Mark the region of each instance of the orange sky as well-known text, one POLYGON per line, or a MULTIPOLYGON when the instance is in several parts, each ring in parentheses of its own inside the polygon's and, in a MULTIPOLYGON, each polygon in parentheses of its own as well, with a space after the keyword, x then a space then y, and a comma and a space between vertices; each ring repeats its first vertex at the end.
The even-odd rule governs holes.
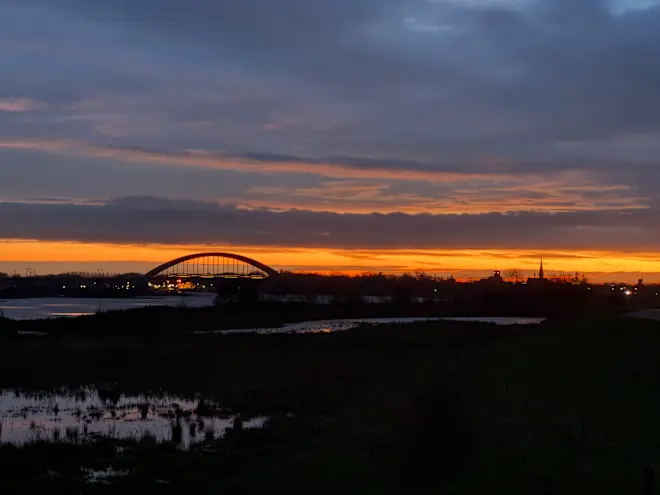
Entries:
POLYGON ((394 273, 418 271, 440 274, 454 274, 458 279, 484 276, 493 270, 518 269, 531 276, 537 268, 542 255, 547 272, 584 272, 595 282, 635 280, 641 271, 647 281, 660 281, 660 256, 653 253, 565 252, 474 250, 344 250, 332 249, 328 250, 268 247, 224 246, 203 246, 119 245, 66 242, 44 242, 25 240, 0 241, 0 271, 24 273, 27 267, 41 274, 73 270, 92 271, 103 269, 109 272, 146 271, 159 263, 190 253, 209 251, 224 251, 243 254, 279 269, 287 268, 296 271, 310 271, 355 273, 380 271, 394 273))
POLYGON ((142 272, 181 255, 216 249, 246 255, 279 269, 325 272, 423 272, 465 279, 516 269, 532 276, 543 256, 547 272, 583 272, 594 281, 634 281, 642 271, 647 281, 660 280, 660 139, 660 85, 650 83, 660 40, 659 0, 501 0, 405 1, 271 0, 257 13, 246 0, 229 9, 217 8, 218 0, 128 2, 124 0, 40 1, 37 16, 31 1, 0 2, 0 59, 7 75, 0 84, 0 237, 16 240, 0 241, 0 272, 45 274, 72 271, 142 272), (515 38, 497 22, 484 22, 486 2, 518 28, 515 38), (177 19, 176 23, 153 22, 147 32, 137 18, 177 19), (206 244, 200 245, 128 245, 136 242, 206 244), (296 15, 269 15, 287 4, 296 15), (100 4, 112 10, 112 23, 99 13, 100 4), (575 3, 582 17, 603 22, 575 22, 575 3), (190 9, 189 3, 210 7, 190 9), (331 246, 368 248, 351 250, 331 246))

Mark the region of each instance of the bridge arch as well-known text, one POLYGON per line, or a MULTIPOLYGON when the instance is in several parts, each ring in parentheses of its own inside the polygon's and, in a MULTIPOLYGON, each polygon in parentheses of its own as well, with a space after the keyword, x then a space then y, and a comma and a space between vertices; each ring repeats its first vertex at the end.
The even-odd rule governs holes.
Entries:
POLYGON ((277 271, 271 267, 251 258, 237 254, 221 252, 211 252, 207 253, 199 253, 187 255, 162 264, 145 274, 146 278, 155 278, 161 276, 189 276, 229 278, 240 278, 244 277, 261 278, 265 278, 277 275, 277 271), (176 273, 176 270, 169 271, 180 265, 183 266, 187 265, 192 268, 184 273, 176 273), (264 273, 266 276, 257 276, 251 277, 254 273, 247 271, 246 267, 250 267, 264 273), (201 262, 194 264, 188 263, 197 260, 201 262))

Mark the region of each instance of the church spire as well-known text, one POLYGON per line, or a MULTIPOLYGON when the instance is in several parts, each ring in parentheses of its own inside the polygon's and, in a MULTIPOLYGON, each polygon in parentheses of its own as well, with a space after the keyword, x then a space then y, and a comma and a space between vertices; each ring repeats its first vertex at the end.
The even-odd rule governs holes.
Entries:
POLYGON ((543 260, 541 256, 540 262, 539 275, 539 279, 544 279, 545 277, 544 278, 543 260))

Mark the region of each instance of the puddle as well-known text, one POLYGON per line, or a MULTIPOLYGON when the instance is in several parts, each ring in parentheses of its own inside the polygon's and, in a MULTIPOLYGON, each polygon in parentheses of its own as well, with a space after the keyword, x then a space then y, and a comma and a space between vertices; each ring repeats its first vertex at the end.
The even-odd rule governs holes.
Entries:
POLYGON ((398 318, 380 318, 346 319, 310 321, 288 324, 281 327, 265 328, 237 329, 195 332, 196 335, 255 333, 262 334, 293 333, 329 333, 353 329, 365 324, 375 325, 438 321, 457 321, 489 323, 499 325, 521 325, 538 324, 546 320, 542 318, 507 317, 402 317, 398 318))
POLYGON ((112 391, 100 394, 96 389, 87 388, 74 391, 64 391, 57 393, 31 394, 5 390, 0 393, 0 444, 22 445, 39 441, 47 441, 77 443, 91 441, 99 437, 119 439, 144 440, 148 439, 159 443, 172 442, 185 450, 194 444, 221 438, 228 429, 237 426, 245 428, 259 428, 265 425, 267 418, 259 417, 243 421, 238 417, 220 409, 217 404, 200 400, 188 400, 173 396, 126 396, 112 397, 112 391))
POLYGON ((83 468, 83 472, 85 476, 86 482, 92 484, 98 483, 103 484, 108 484, 110 480, 115 478, 128 476, 131 472, 127 470, 117 471, 112 468, 108 468, 103 470, 99 470, 87 469, 83 468))

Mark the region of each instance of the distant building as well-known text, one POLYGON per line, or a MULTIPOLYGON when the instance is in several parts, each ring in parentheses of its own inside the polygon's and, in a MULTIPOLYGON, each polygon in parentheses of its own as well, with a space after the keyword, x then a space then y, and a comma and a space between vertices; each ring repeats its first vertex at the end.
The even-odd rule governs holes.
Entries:
POLYGON ((543 260, 541 256, 540 263, 538 274, 538 277, 529 277, 527 280, 527 284, 530 285, 540 285, 546 283, 550 281, 545 277, 543 262, 543 260))
POLYGON ((507 285, 504 280, 499 270, 494 270, 492 276, 485 278, 483 278, 475 283, 482 285, 486 287, 495 286, 503 286, 507 285))

